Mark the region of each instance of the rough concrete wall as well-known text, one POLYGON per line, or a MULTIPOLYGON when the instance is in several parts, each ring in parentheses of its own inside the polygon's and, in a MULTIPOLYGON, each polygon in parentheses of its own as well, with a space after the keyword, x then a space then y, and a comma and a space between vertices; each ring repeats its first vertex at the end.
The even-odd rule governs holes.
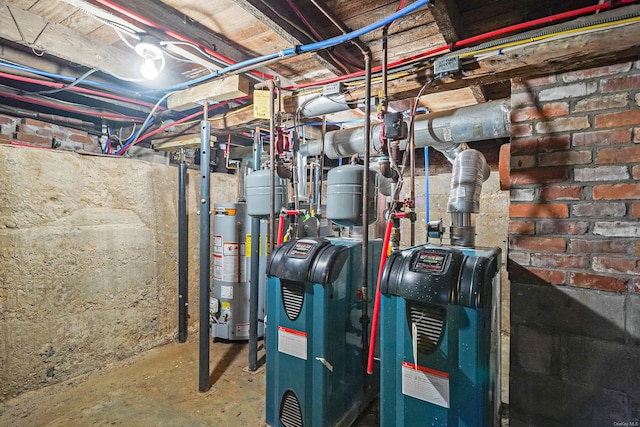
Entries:
MULTIPOLYGON (((168 341, 177 333, 177 168, 128 159, 84 156, 71 153, 0 145, 0 180, 2 187, 0 200, 0 400, 52 383, 68 379, 168 341)), ((198 216, 199 173, 190 170, 188 182, 190 323, 197 323, 198 289, 198 216)), ((216 174, 212 180, 212 197, 214 202, 234 201, 236 195, 235 176, 216 174)))
POLYGON ((511 393, 510 406, 511 426, 634 426, 640 421, 640 267, 638 260, 640 253, 640 113, 640 61, 636 61, 512 82, 511 196, 509 238, 509 274, 511 281, 511 393))

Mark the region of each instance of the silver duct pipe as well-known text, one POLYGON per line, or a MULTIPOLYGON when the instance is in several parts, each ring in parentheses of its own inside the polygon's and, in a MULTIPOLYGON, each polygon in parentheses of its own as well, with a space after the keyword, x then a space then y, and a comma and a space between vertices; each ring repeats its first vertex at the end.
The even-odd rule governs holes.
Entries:
POLYGON ((303 116, 308 117, 320 117, 325 115, 344 111, 355 108, 357 104, 356 102, 347 102, 345 94, 337 94, 329 96, 317 95, 310 95, 300 100, 301 104, 300 111, 303 116))
MULTIPOLYGON (((416 116, 415 123, 415 148, 431 146, 440 151, 452 162, 464 148, 461 143, 509 137, 509 120, 510 100, 500 100, 444 112, 416 116)), ((365 138, 361 128, 353 128, 327 132, 324 138, 324 152, 330 158, 335 159, 352 156, 353 154, 365 152, 365 138)), ((315 140, 300 146, 300 153, 305 156, 317 156, 322 152, 323 145, 322 140, 315 140)), ((371 152, 376 153, 382 127, 379 123, 370 127, 371 152)), ((406 139, 400 141, 400 150, 405 150, 408 143, 406 139)))
POLYGON ((453 161, 450 193, 446 212, 451 212, 451 222, 450 236, 452 244, 472 248, 475 244, 475 227, 471 213, 479 212, 479 203, 483 182, 487 180, 490 174, 490 169, 483 154, 474 149, 467 149, 460 152, 453 161))
POLYGON ((490 169, 486 162, 485 157, 478 151, 474 149, 468 149, 461 152, 455 159, 452 166, 452 176, 449 200, 448 201, 447 212, 464 212, 475 213, 479 212, 479 200, 483 182, 487 180, 490 173, 490 169))
POLYGON ((296 169, 294 173, 298 174, 297 175, 297 190, 298 200, 305 202, 310 200, 309 199, 307 188, 307 180, 308 182, 307 173, 307 157, 300 154, 299 150, 296 154, 296 169))
MULTIPOLYGON (((430 146, 443 153, 453 166, 451 187, 447 211, 451 213, 452 223, 450 231, 451 244, 470 247, 475 246, 475 228, 471 214, 479 211, 479 199, 483 183, 489 176, 490 170, 483 155, 476 150, 470 149, 465 143, 484 140, 510 137, 510 100, 503 100, 462 108, 457 110, 417 116, 414 122, 414 144, 416 148, 430 146)), ((301 146, 300 151, 302 155, 318 155, 323 151, 329 158, 336 159, 366 152, 366 139, 370 139, 369 148, 375 153, 383 126, 377 124, 370 127, 369 138, 365 138, 365 132, 358 128, 327 132, 323 140, 312 141, 301 146)), ((402 140, 399 144, 400 150, 407 150, 408 140, 402 140)))

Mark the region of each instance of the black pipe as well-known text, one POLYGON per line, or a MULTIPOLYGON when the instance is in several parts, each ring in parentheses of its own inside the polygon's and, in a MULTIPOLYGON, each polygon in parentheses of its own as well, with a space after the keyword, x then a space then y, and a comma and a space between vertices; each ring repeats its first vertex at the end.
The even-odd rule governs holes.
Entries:
MULTIPOLYGON (((257 362, 258 308, 259 294, 259 273, 260 217, 251 217, 251 238, 250 242, 251 246, 250 279, 249 323, 249 358, 248 365, 250 370, 254 371, 258 369, 257 362)), ((257 126, 255 134, 253 146, 253 170, 260 170, 260 130, 257 126)))
POLYGON ((201 176, 200 221, 200 269, 199 340, 199 392, 208 391, 210 387, 209 372, 209 355, 210 349, 209 326, 210 274, 210 217, 211 213, 210 186, 210 162, 211 158, 210 135, 210 124, 207 117, 208 103, 204 102, 204 117, 201 124, 200 168, 201 176))
POLYGON ((260 219, 257 217, 251 217, 251 260, 250 267, 251 271, 250 284, 249 311, 249 360, 248 364, 250 372, 258 369, 257 355, 258 349, 258 312, 259 290, 259 282, 260 278, 259 271, 260 219))
POLYGON ((178 271, 179 275, 178 292, 178 341, 183 344, 187 338, 187 312, 188 298, 187 279, 188 273, 187 250, 187 232, 186 195, 186 174, 185 151, 184 147, 180 147, 179 177, 178 214, 178 271))
MULTIPOLYGON (((365 135, 363 194, 363 201, 362 260, 362 313, 361 322, 363 330, 362 337, 362 350, 363 369, 366 374, 367 365, 368 345, 369 344, 368 331, 370 320, 368 313, 369 296, 368 289, 368 244, 369 234, 368 230, 370 213, 369 212, 369 170, 370 154, 371 134, 370 130, 371 100, 371 51, 367 49, 365 56, 365 67, 366 71, 365 78, 365 118, 363 131, 365 135)), ((365 383, 362 385, 367 389, 367 375, 365 375, 365 383)))

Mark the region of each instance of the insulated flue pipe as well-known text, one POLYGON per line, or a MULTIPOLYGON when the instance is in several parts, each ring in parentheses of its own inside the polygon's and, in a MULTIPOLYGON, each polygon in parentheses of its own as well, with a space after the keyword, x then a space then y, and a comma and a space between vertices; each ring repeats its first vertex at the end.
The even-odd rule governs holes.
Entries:
MULTIPOLYGON (((464 149, 461 143, 509 137, 509 120, 510 100, 500 100, 454 110, 417 116, 415 122, 415 148, 431 146, 440 151, 451 161, 464 149)), ((318 156, 323 150, 323 144, 325 154, 332 159, 342 158, 365 152, 365 133, 360 127, 327 132, 324 138, 324 145, 320 139, 301 145, 300 152, 302 156, 318 156)), ((371 126, 370 139, 370 148, 372 154, 377 152, 377 146, 382 128, 381 124, 375 124, 371 126)), ((408 143, 407 139, 400 141, 400 150, 406 150, 408 143)))
POLYGON ((474 149, 468 149, 461 152, 453 161, 450 194, 447 209, 451 214, 452 223, 450 236, 452 244, 468 247, 473 247, 475 243, 475 228, 471 214, 479 212, 480 198, 483 182, 487 180, 490 174, 490 169, 483 154, 474 149))

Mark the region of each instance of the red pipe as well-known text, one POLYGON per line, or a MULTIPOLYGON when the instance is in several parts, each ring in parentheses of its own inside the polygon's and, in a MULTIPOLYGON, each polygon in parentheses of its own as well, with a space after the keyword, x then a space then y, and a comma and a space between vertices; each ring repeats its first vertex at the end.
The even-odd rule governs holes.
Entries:
MULTIPOLYGON (((149 108, 153 108, 154 104, 136 100, 112 94, 84 88, 76 86, 73 86, 65 90, 97 96, 127 102, 133 104, 144 106, 149 108)), ((52 82, 9 74, 0 72, 0 77, 22 82, 35 84, 58 89, 65 87, 65 84, 52 82)), ((159 109, 164 110, 164 107, 159 107, 159 109)))
MULTIPOLYGON (((130 10, 110 0, 95 0, 95 2, 107 8, 122 14, 144 25, 161 31, 168 36, 177 40, 193 44, 197 46, 211 56, 228 65, 233 65, 237 63, 229 58, 204 45, 183 35, 173 31, 130 10)), ((256 71, 250 71, 251 74, 264 79, 274 79, 274 76, 256 71)))
POLYGON ((451 47, 456 48, 474 43, 505 34, 541 25, 555 22, 561 20, 587 14, 611 8, 613 2, 585 7, 533 20, 518 24, 516 24, 492 31, 476 36, 464 39, 453 43, 451 47))
POLYGON ((377 281, 376 290, 372 320, 372 324, 370 337, 369 350, 367 362, 367 373, 372 375, 373 371, 374 358, 376 343, 376 337, 377 333, 379 316, 381 295, 380 290, 380 285, 385 264, 386 264, 388 247, 393 226, 394 215, 392 214, 389 218, 385 232, 382 249, 377 281))
MULTIPOLYGON (((197 111, 197 112, 170 123, 162 126, 139 137, 118 154, 121 155, 125 153, 130 147, 147 138, 176 125, 183 123, 202 115, 202 111, 197 111)), ((209 111, 224 105, 231 101, 225 101, 209 107, 209 111)), ((236 98, 235 101, 240 100, 246 99, 251 97, 251 95, 247 95, 242 97, 236 98)))
POLYGON ((19 101, 43 106, 56 109, 67 111, 88 116, 121 121, 125 121, 142 122, 141 118, 109 113, 100 112, 91 110, 85 110, 73 107, 70 107, 63 104, 59 104, 17 95, 5 93, 0 93, 0 97, 15 99, 19 101))
POLYGON ((283 243, 283 239, 284 223, 285 217, 284 213, 281 213, 279 217, 277 244, 278 246, 282 244, 283 243))
MULTIPOLYGON (((387 64, 389 69, 412 62, 416 60, 432 56, 443 51, 451 50, 474 43, 511 32, 527 29, 539 25, 552 23, 557 21, 611 8, 615 5, 626 5, 637 3, 638 0, 620 0, 616 2, 611 1, 601 5, 595 5, 557 14, 551 16, 513 25, 455 42, 449 45, 444 45, 413 56, 387 64)), ((296 90, 314 86, 320 86, 364 75, 364 71, 359 71, 350 74, 329 79, 290 86, 285 88, 287 90, 296 90)), ((372 68, 372 74, 381 71, 382 66, 372 68)))
POLYGON ((40 146, 24 143, 12 140, 13 141, 10 141, 9 145, 24 147, 35 148, 49 150, 54 150, 53 148, 40 146))

